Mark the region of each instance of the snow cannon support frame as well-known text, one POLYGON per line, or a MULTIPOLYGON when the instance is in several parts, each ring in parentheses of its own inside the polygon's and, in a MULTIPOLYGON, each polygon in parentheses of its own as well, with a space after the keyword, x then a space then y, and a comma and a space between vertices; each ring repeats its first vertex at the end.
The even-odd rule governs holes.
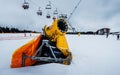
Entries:
POLYGON ((45 26, 43 30, 44 34, 42 34, 36 38, 22 46, 15 51, 12 57, 11 66, 11 68, 16 68, 20 67, 36 65, 37 64, 54 63, 59 63, 67 65, 70 65, 72 60, 72 54, 69 50, 69 49, 65 35, 67 33, 68 29, 68 25, 66 21, 67 20, 60 18, 62 19, 54 19, 54 20, 51 26, 45 26))

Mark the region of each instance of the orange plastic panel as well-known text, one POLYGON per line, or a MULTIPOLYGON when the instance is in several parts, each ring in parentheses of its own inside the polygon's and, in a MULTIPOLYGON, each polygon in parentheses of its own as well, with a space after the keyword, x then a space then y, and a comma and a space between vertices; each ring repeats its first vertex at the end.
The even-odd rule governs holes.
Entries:
MULTIPOLYGON (((24 45, 19 48, 13 53, 11 63, 11 68, 15 68, 22 67, 22 55, 23 53, 28 56, 32 56, 36 51, 40 45, 40 43, 42 35, 41 35, 37 37, 24 45)), ((25 62, 25 66, 29 66, 33 65, 36 61, 31 60, 30 58, 26 58, 25 62)))

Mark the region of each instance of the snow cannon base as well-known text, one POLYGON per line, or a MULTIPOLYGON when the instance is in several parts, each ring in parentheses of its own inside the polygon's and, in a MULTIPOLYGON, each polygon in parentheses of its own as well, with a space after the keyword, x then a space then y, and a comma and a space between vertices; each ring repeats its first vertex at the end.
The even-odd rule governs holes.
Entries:
POLYGON ((57 48, 56 48, 55 44, 47 39, 42 35, 40 35, 40 36, 35 39, 34 39, 21 47, 17 49, 14 53, 12 57, 11 66, 11 68, 16 68, 28 66, 31 66, 39 64, 50 63, 59 63, 67 65, 70 65, 71 64, 72 56, 71 51, 70 53, 69 51, 67 56, 63 55, 63 53, 57 48))

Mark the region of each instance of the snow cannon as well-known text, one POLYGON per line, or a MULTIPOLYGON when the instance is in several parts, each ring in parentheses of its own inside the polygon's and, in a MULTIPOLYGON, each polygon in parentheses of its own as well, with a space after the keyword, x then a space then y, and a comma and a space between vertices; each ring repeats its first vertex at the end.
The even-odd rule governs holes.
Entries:
POLYGON ((52 42, 56 43, 56 47, 66 56, 68 55, 68 49, 69 51, 68 45, 66 40, 65 35, 68 30, 68 25, 66 21, 64 20, 66 19, 55 19, 52 25, 47 27, 46 25, 44 28, 44 32, 46 37, 52 42))
POLYGON ((72 60, 72 54, 69 50, 68 44, 66 39, 65 35, 68 30, 68 25, 66 20, 61 18, 59 19, 54 19, 52 25, 50 26, 45 25, 43 29, 43 33, 45 34, 41 34, 32 40, 22 46, 15 51, 12 56, 11 64, 11 68, 16 68, 28 66, 40 65, 50 63, 58 63, 68 65, 70 65, 72 60))

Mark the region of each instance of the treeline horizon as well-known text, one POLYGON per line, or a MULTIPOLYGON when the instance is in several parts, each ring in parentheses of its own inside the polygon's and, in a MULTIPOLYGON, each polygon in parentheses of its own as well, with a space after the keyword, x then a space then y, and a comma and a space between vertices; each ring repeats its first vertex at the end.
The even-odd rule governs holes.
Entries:
POLYGON ((29 33, 33 32, 36 33, 36 31, 26 30, 27 29, 21 30, 17 28, 11 27, 12 28, 5 26, 7 27, 4 27, 0 26, 0 33, 29 33))

